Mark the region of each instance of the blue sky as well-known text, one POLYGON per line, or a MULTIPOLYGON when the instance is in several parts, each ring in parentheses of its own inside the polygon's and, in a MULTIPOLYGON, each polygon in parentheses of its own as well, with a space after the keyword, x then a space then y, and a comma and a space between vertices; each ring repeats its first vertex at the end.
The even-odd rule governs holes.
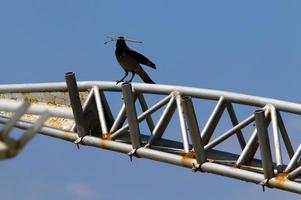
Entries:
MULTIPOLYGON (((115 81, 123 76, 123 72, 115 60, 113 43, 104 46, 105 37, 121 35, 143 41, 143 44, 129 44, 132 48, 142 52, 157 64, 157 70, 145 69, 156 82, 163 84, 172 84, 226 90, 301 102, 300 85, 301 59, 301 50, 300 1, 221 1, 191 1, 187 2, 173 1, 95 1, 63 0, 41 1, 2 0, 0 4, 0 50, 1 84, 39 82, 64 81, 64 72, 75 71, 79 80, 106 80, 115 81)), ((219 199, 275 199, 299 199, 298 195, 268 189, 264 194, 259 186, 208 174, 196 174, 186 169, 147 160, 136 159, 131 164, 127 156, 108 151, 84 147, 79 152, 73 144, 38 135, 18 158, 0 162, 0 193, 2 198, 7 200, 24 199, 102 199, 106 200, 117 199, 182 199, 186 198, 219 199)), ((300 139, 300 119, 291 119, 288 129, 295 132, 293 138, 300 139)), ((134 81, 142 81, 137 76, 134 81)))

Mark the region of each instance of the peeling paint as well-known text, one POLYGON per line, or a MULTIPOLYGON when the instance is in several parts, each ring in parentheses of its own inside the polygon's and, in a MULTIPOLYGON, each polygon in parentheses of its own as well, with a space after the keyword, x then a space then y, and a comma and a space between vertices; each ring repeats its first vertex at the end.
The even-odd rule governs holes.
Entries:
MULTIPOLYGON (((60 129, 68 131, 71 130, 72 127, 74 123, 74 120, 64 118, 50 117, 47 121, 46 119, 45 125, 53 128, 60 129)), ((39 117, 38 115, 24 114, 21 118, 22 121, 33 122, 35 122, 38 118, 39 117)), ((10 112, 1 112, 1 115, 7 117, 12 117, 14 113, 10 112)))
MULTIPOLYGON (((17 102, 21 102, 25 99, 32 104, 41 106, 45 106, 45 109, 71 109, 68 92, 35 92, 31 93, 25 92, 20 93, 4 93, 0 94, 0 99, 7 99, 12 100, 17 102)), ((45 126, 46 125, 53 128, 62 129, 67 131, 71 130, 73 123, 74 125, 74 120, 70 119, 63 118, 51 117, 45 122, 45 126)), ((38 117, 37 115, 26 114, 21 117, 21 121, 22 120, 30 122, 34 122, 38 117)), ((82 103, 84 102, 88 94, 88 90, 84 92, 80 92, 80 98, 82 103)), ((10 117, 14 114, 11 112, 1 112, 1 116, 2 115, 6 117, 10 117)))
MULTIPOLYGON (((30 93, 25 92, 21 93, 4 93, 0 94, 0 99, 8 99, 16 101, 22 101, 26 98, 30 103, 35 104, 39 104, 58 107, 70 107, 70 103, 69 96, 68 92, 36 92, 30 93)), ((82 103, 83 103, 86 98, 88 94, 88 90, 84 92, 80 92, 80 99, 82 103)))

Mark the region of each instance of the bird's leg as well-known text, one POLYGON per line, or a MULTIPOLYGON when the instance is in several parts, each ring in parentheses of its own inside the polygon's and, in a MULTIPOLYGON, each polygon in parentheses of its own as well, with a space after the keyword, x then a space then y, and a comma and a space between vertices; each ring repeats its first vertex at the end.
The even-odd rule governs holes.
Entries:
POLYGON ((133 79, 136 73, 134 72, 132 72, 132 76, 130 80, 127 82, 132 82, 133 79))
POLYGON ((125 70, 125 75, 121 80, 117 80, 116 83, 116 85, 121 82, 123 82, 123 81, 128 75, 128 71, 125 70))

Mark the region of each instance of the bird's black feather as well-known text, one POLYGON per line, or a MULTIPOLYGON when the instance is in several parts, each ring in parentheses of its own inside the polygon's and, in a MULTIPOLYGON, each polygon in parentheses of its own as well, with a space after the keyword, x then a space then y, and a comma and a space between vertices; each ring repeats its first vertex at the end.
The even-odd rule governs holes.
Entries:
POLYGON ((156 69, 156 65, 147 58, 141 54, 128 48, 125 51, 126 54, 134 58, 138 63, 146 65, 154 69, 156 69))

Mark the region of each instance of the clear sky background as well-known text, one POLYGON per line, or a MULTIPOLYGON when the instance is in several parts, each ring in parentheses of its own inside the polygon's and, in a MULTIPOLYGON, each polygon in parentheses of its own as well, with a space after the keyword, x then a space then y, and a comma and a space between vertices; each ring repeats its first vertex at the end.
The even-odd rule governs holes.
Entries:
MULTIPOLYGON (((2 0, 0 4, 0 52, 1 84, 39 82, 64 81, 64 72, 75 71, 79 80, 104 80, 115 81, 123 76, 123 72, 115 60, 113 43, 104 46, 105 37, 121 35, 143 41, 143 44, 128 44, 134 49, 147 55, 157 66, 157 70, 146 69, 154 81, 163 84, 172 84, 224 90, 301 102, 300 78, 301 66, 301 11, 301 1, 260 1, 155 1, 102 1, 90 0, 86 1, 70 0, 32 1, 2 0)), ((33 199, 73 199, 102 200, 125 199, 137 200, 164 199, 206 199, 210 200, 223 199, 244 200, 259 199, 301 199, 298 195, 270 189, 263 193, 260 186, 214 175, 193 173, 189 170, 144 159, 135 159, 131 164, 127 155, 86 147, 78 151, 73 144, 43 136, 37 136, 17 159, 0 162, 0 194, 2 200, 33 199)), ((288 127, 296 139, 301 139, 301 120, 291 119, 288 127)), ((134 81, 142 81, 137 76, 134 81)), ((301 142, 298 140, 294 147, 301 142)))

